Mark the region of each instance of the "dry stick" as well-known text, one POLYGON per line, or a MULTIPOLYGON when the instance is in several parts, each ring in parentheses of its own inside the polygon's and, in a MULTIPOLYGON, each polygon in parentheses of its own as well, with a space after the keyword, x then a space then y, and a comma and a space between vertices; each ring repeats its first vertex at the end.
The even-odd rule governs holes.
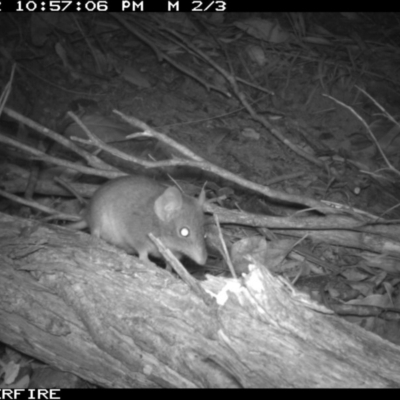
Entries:
POLYGON ((38 210, 47 214, 49 214, 59 219, 67 220, 72 221, 77 221, 81 219, 81 217, 74 215, 62 213, 55 210, 51 208, 44 206, 37 202, 31 200, 27 200, 9 193, 4 191, 0 189, 0 195, 13 201, 24 205, 38 210))
POLYGON ((262 228, 266 226, 270 229, 279 230, 288 234, 293 235, 297 232, 302 231, 346 231, 362 233, 365 239, 367 235, 372 235, 384 237, 396 240, 400 237, 400 226, 393 226, 393 224, 378 223, 374 224, 359 223, 357 224, 354 220, 343 215, 328 215, 322 218, 318 217, 297 218, 292 216, 288 217, 280 217, 268 216, 257 214, 250 214, 233 210, 227 210, 212 204, 206 204, 207 211, 211 213, 217 213, 221 222, 225 224, 234 224, 262 228))
POLYGON ((204 160, 171 138, 150 128, 148 125, 134 117, 129 117, 118 111, 114 110, 114 112, 131 125, 141 128, 143 131, 141 135, 146 136, 154 137, 170 146, 179 150, 186 156, 197 161, 187 161, 181 160, 176 163, 169 165, 186 165, 196 167, 213 173, 219 176, 236 183, 242 186, 269 197, 287 202, 305 205, 318 210, 327 214, 338 213, 340 212, 318 201, 301 195, 292 195, 277 191, 261 185, 256 184, 238 176, 224 169, 204 160))
POLYGON ((228 97, 232 97, 230 94, 222 90, 216 86, 208 83, 203 80, 198 76, 188 69, 182 65, 178 63, 167 55, 159 50, 157 46, 149 39, 143 34, 133 27, 134 26, 126 21, 126 16, 122 17, 117 13, 111 13, 109 14, 119 21, 124 27, 151 47, 155 53, 159 61, 165 60, 176 68, 200 83, 205 86, 208 90, 212 89, 223 94, 228 97))
POLYGON ((71 16, 75 24, 80 32, 86 43, 91 52, 91 54, 95 62, 97 69, 97 73, 102 73, 101 64, 98 59, 97 53, 86 34, 82 28, 81 25, 78 20, 74 15, 75 14, 71 14, 71 16))
POLYGON ((2 113, 9 96, 11 92, 12 82, 13 82, 16 66, 15 62, 12 67, 11 76, 4 89, 0 97, 0 116, 2 113))
POLYGON ((88 152, 78 146, 63 136, 39 124, 15 111, 7 107, 4 108, 4 113, 16 120, 19 121, 33 129, 44 136, 48 137, 74 152, 83 158, 90 165, 96 168, 106 170, 115 171, 116 170, 98 158, 92 155, 88 152))
POLYGON ((383 113, 388 119, 400 128, 400 126, 399 122, 384 109, 371 95, 363 89, 357 86, 355 87, 359 90, 371 100, 383 113))
POLYGON ((54 180, 56 182, 61 186, 71 193, 77 199, 81 206, 82 205, 86 205, 86 202, 84 198, 71 186, 69 182, 67 182, 62 179, 58 177, 55 177, 54 180))
MULTIPOLYGON (((387 164, 390 170, 394 172, 398 175, 400 175, 400 171, 399 171, 394 167, 392 165, 388 159, 387 158, 378 141, 366 122, 365 121, 353 108, 338 100, 333 97, 330 96, 325 94, 324 96, 343 106, 343 107, 347 109, 361 121, 361 122, 365 127, 370 136, 377 147, 386 164, 387 164)), ((368 171, 361 171, 364 172, 368 173, 368 171)))
MULTIPOLYGON (((397 208, 400 207, 400 203, 397 204, 384 211, 379 217, 379 219, 383 217, 385 215, 397 208)), ((385 223, 389 222, 392 223, 399 223, 400 221, 400 220, 391 220, 389 221, 385 220, 385 223)))
POLYGON ((234 279, 237 279, 236 271, 235 270, 231 259, 225 242, 222 233, 219 221, 217 214, 214 214, 214 218, 217 228, 219 237, 223 251, 223 255, 231 273, 234 279))
MULTIPOLYGON (((305 235, 293 244, 290 247, 290 248, 285 251, 286 253, 282 259, 282 260, 280 263, 280 265, 282 265, 285 258, 287 258, 292 251, 296 251, 295 247, 298 245, 308 237, 308 233, 305 234, 305 235)), ((293 287, 297 281, 302 274, 304 272, 302 267, 300 267, 298 274, 294 278, 291 282, 290 282, 293 287)))
POLYGON ((99 176, 111 179, 121 176, 126 175, 126 174, 116 171, 107 171, 86 167, 54 157, 50 156, 43 152, 21 143, 10 138, 0 134, 0 142, 22 150, 27 153, 34 155, 38 159, 67 168, 73 169, 88 175, 92 175, 99 176))
MULTIPOLYGON (((121 159, 141 165, 147 168, 153 168, 177 166, 190 166, 202 169, 209 170, 207 167, 208 163, 203 159, 182 145, 165 136, 163 140, 160 140, 179 150, 183 154, 190 158, 197 160, 193 161, 182 159, 176 159, 165 161, 150 161, 144 160, 120 151, 102 141, 97 137, 91 133, 74 113, 68 111, 68 114, 85 132, 89 136, 90 140, 84 140, 74 137, 72 139, 84 144, 96 145, 100 149, 105 151, 121 159)), ((161 134, 148 128, 150 132, 136 133, 128 136, 123 140, 127 140, 139 137, 157 137, 161 134)), ((129 118, 132 118, 139 123, 131 123, 129 125, 138 126, 143 123, 135 118, 134 117, 128 117, 117 111, 113 111, 129 122, 129 118)))
MULTIPOLYGON (((80 143, 88 145, 96 145, 100 149, 105 151, 123 160, 138 164, 148 168, 176 166, 186 165, 191 166, 193 162, 182 160, 156 161, 149 161, 130 155, 119 150, 107 144, 91 133, 90 131, 74 113, 68 111, 68 114, 87 135, 89 138, 89 140, 85 140, 76 137, 72 137, 72 139, 80 143)), ((137 136, 137 134, 133 134, 126 137, 124 140, 124 142, 137 136)), ((145 136, 147 135, 141 134, 139 136, 145 136)))

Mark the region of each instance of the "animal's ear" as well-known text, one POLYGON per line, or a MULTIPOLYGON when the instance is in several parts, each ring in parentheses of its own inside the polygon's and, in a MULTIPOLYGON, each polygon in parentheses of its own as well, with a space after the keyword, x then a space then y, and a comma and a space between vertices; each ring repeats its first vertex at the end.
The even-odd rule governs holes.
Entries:
POLYGON ((177 187, 169 187, 164 191, 162 195, 157 198, 154 204, 154 211, 158 218, 164 222, 168 222, 172 220, 175 216, 178 211, 182 209, 183 199, 182 194, 177 187))

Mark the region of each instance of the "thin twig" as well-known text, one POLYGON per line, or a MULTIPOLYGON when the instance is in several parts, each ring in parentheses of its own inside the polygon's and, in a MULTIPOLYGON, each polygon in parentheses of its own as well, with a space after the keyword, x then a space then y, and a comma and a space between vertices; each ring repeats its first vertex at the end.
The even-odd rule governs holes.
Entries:
POLYGON ((397 170, 390 162, 386 156, 379 143, 369 126, 366 122, 353 108, 338 100, 333 97, 326 94, 324 94, 324 96, 332 100, 343 107, 349 110, 364 126, 371 137, 377 148, 379 152, 383 158, 389 169, 398 175, 400 175, 400 171, 397 170))
POLYGON ((96 168, 107 170, 113 170, 113 168, 88 152, 83 149, 79 147, 68 139, 58 133, 46 128, 30 119, 15 111, 7 107, 4 108, 4 113, 14 119, 33 129, 39 133, 59 143, 77 154, 83 158, 90 165, 96 168))
POLYGON ((217 214, 213 214, 216 225, 217 226, 218 234, 222 247, 225 260, 234 279, 238 279, 237 278, 236 272, 233 265, 224 239, 222 233, 219 221, 217 214))
POLYGON ((16 64, 14 63, 12 67, 10 79, 9 80, 5 86, 5 87, 0 97, 0 117, 2 113, 6 103, 7 103, 8 98, 11 93, 12 83, 14 79, 15 70, 16 68, 16 64))
POLYGON ((77 163, 66 161, 59 158, 48 155, 44 152, 31 147, 21 143, 13 139, 0 134, 0 142, 22 150, 27 153, 33 155, 37 159, 44 161, 67 168, 79 171, 80 172, 89 175, 99 176, 111 179, 127 174, 125 174, 116 170, 108 170, 108 171, 86 167, 82 166, 77 163))
POLYGON ((383 113, 387 118, 397 126, 400 128, 400 125, 398 121, 384 109, 385 108, 370 95, 370 94, 360 87, 356 85, 356 88, 359 90, 373 102, 383 113))
POLYGON ((15 202, 38 210, 44 213, 49 214, 59 219, 71 221, 80 221, 81 217, 74 215, 63 213, 49 207, 43 205, 35 201, 31 200, 24 199, 18 196, 11 194, 0 189, 0 195, 11 200, 15 202))

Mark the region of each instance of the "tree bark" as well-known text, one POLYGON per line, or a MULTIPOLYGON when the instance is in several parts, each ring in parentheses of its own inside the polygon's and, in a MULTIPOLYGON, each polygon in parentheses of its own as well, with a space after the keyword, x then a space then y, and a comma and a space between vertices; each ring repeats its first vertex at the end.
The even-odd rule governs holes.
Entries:
POLYGON ((339 318, 295 290, 281 278, 272 276, 265 267, 258 265, 246 276, 237 280, 209 276, 200 284, 212 301, 206 301, 197 295, 181 280, 166 270, 142 263, 138 259, 84 233, 0 214, 0 341, 36 358, 102 386, 117 387, 387 387, 400 386, 400 352, 397 346, 339 318))

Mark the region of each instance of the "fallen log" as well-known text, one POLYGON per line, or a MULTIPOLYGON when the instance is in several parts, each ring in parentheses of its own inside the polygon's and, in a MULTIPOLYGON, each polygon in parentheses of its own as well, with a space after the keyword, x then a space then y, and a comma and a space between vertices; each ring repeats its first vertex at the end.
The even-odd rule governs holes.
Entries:
POLYGON ((210 276, 200 284, 209 300, 205 301, 176 276, 156 266, 145 265, 136 258, 84 233, 15 217, 0 213, 0 340, 22 352, 102 386, 114 387, 400 387, 400 354, 399 347, 336 316, 293 288, 282 278, 273 276, 264 266, 255 265, 249 274, 237 280, 210 276))

